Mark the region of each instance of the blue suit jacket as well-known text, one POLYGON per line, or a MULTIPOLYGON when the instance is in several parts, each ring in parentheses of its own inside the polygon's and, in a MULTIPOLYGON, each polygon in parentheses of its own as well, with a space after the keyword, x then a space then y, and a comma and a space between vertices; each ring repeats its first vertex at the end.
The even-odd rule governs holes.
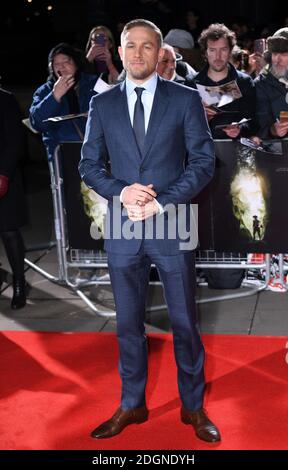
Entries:
MULTIPOLYGON (((189 230, 190 218, 189 203, 211 179, 214 169, 214 147, 198 91, 158 78, 158 81, 146 136, 143 156, 139 152, 130 121, 127 102, 125 83, 121 83, 105 93, 92 97, 79 169, 80 173, 86 184, 107 199, 110 211, 106 221, 111 228, 114 213, 114 239, 109 232, 104 243, 107 251, 134 254, 140 249, 141 239, 125 239, 122 235, 119 226, 115 227, 115 210, 120 208, 119 195, 125 186, 138 182, 144 185, 153 183, 159 203, 164 207, 169 203, 177 207, 172 216, 177 221, 179 215, 178 204, 182 204, 187 214, 187 226, 189 230), (106 167, 109 160, 110 168, 106 167)), ((163 239, 156 240, 162 253, 171 255, 179 252, 179 238, 178 234, 170 240, 168 236, 168 212, 150 219, 162 218, 164 223, 163 239)), ((120 226, 127 225, 127 217, 124 213, 121 218, 120 226)), ((134 227, 137 233, 137 226, 143 222, 136 222, 134 227)))

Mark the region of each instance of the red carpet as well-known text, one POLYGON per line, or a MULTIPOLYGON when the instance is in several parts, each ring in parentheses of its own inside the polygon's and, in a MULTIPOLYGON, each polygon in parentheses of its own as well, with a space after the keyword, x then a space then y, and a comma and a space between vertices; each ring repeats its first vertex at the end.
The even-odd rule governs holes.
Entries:
POLYGON ((0 336, 1 386, 0 417, 0 449, 93 449, 97 450, 116 449, 192 449, 288 449, 288 401, 287 397, 288 349, 287 339, 279 337, 226 336, 214 335, 204 337, 207 354, 206 373, 208 383, 206 404, 210 416, 221 429, 223 441, 219 444, 204 444, 195 437, 192 427, 184 426, 179 419, 179 405, 171 335, 149 335, 150 366, 147 399, 150 415, 149 421, 141 425, 130 426, 120 435, 108 440, 96 441, 89 437, 89 433, 96 425, 110 416, 118 406, 120 386, 117 370, 117 348, 115 335, 99 333, 71 334, 19 332, 2 332, 0 336))

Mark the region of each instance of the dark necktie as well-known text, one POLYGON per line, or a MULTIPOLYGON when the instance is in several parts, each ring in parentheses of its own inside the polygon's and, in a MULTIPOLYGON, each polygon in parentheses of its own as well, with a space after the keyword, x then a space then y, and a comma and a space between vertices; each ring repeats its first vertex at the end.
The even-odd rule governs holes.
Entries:
POLYGON ((141 99, 142 91, 143 93, 144 89, 145 88, 137 87, 136 86, 135 91, 137 95, 137 100, 135 104, 134 111, 133 124, 133 128, 136 139, 140 151, 142 154, 143 150, 145 137, 145 129, 144 108, 141 99))

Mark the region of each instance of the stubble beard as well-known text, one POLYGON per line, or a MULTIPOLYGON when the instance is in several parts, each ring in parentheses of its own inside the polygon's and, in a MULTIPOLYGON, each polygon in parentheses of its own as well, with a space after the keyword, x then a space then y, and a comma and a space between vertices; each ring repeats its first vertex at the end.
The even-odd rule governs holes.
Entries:
POLYGON ((145 69, 140 69, 138 70, 130 67, 129 69, 128 67, 128 74, 133 81, 133 79, 138 80, 144 80, 150 76, 151 74, 151 72, 145 69))
POLYGON ((225 63, 225 64, 217 66, 212 65, 211 67, 210 65, 211 70, 215 72, 219 72, 217 73, 225 71, 227 68, 227 63, 225 63))

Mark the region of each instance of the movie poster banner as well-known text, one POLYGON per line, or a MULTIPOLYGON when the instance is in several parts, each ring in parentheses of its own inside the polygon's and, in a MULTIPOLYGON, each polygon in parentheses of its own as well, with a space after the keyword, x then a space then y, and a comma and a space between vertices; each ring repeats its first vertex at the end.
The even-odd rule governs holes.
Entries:
MULTIPOLYGON (((221 252, 288 253, 288 140, 264 142, 260 148, 247 139, 240 140, 215 140, 216 164, 215 173, 212 181, 193 202, 199 204, 199 229, 200 249, 221 252)), ((103 250, 103 239, 105 216, 107 208, 106 201, 83 183, 80 178, 78 168, 82 143, 62 143, 60 149, 60 163, 63 182, 67 231, 70 248, 86 250, 103 250)))
POLYGON ((220 140, 215 140, 216 164, 215 174, 212 181, 199 196, 196 201, 199 205, 199 230, 200 246, 202 250, 211 249, 217 251, 276 253, 288 253, 288 212, 287 208, 288 194, 288 140, 264 142, 260 147, 255 146, 252 142, 246 139, 240 141, 220 140))

